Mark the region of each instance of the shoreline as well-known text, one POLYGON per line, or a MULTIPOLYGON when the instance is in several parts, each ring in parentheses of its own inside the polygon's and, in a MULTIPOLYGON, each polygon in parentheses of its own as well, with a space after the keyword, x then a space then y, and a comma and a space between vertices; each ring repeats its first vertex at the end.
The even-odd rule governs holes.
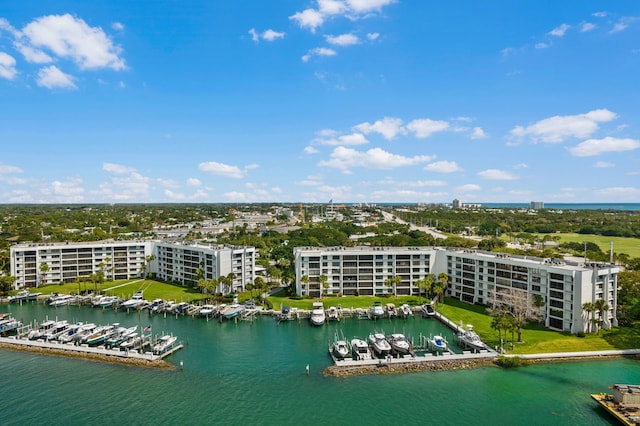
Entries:
POLYGON ((70 351, 63 348, 40 347, 24 345, 2 341, 0 344, 0 350, 9 350, 17 352, 21 352, 55 356, 87 360, 95 362, 101 362, 125 365, 134 367, 151 368, 171 370, 177 367, 161 359, 151 360, 129 357, 124 357, 116 355, 110 355, 86 352, 70 351))

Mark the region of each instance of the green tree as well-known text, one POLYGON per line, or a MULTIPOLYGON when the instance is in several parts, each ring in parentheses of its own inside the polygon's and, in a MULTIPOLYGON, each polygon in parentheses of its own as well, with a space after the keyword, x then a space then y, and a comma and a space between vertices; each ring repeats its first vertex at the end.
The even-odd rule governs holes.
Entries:
POLYGON ((329 287, 328 281, 328 277, 325 275, 323 274, 319 276, 319 282, 321 286, 322 291, 321 292, 321 297, 323 293, 325 294, 329 287))
POLYGON ((593 332, 593 315, 596 310, 595 304, 592 302, 584 302, 582 306, 582 310, 587 313, 586 314, 586 318, 589 325, 589 332, 593 332))
POLYGON ((609 306, 604 299, 600 299, 593 303, 595 308, 598 312, 598 333, 600 328, 604 327, 605 315, 605 313, 609 310, 609 306))
POLYGON ((425 293, 425 299, 428 303, 428 298, 430 293, 432 290, 435 279, 435 275, 433 274, 427 274, 426 276, 420 279, 415 282, 419 289, 425 293))
POLYGON ((397 285, 402 282, 402 277, 398 275, 394 275, 384 280, 384 284, 392 289, 394 296, 396 296, 397 290, 397 285))
POLYGON ((45 262, 41 263, 39 268, 41 276, 40 277, 39 284, 42 285, 46 282, 46 274, 50 269, 49 265, 45 262))
POLYGON ((309 295, 309 287, 310 279, 308 275, 303 275, 300 280, 303 285, 302 292, 304 294, 306 290, 306 294, 309 295))
POLYGON ((157 258, 152 254, 149 255, 145 256, 145 261, 146 263, 144 269, 141 271, 145 274, 144 275, 145 280, 148 276, 148 275, 150 268, 150 263, 157 258))
POLYGON ((8 275, 4 275, 0 276, 0 291, 4 294, 6 294, 13 289, 14 284, 17 279, 17 277, 8 275))

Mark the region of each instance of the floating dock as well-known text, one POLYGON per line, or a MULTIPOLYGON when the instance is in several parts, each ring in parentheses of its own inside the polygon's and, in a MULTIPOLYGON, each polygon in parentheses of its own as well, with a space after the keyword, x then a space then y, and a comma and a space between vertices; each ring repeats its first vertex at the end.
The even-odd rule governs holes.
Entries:
POLYGON ((640 413, 637 409, 632 411, 626 410, 615 403, 613 395, 609 395, 604 393, 599 394, 591 394, 591 398, 595 400, 601 406, 619 422, 625 425, 631 426, 640 424, 640 413))

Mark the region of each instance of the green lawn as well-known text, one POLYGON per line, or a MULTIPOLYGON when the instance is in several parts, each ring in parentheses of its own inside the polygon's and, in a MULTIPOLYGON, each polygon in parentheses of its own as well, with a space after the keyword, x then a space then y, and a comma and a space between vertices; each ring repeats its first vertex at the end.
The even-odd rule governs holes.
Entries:
MULTIPOLYGON (((523 343, 515 343, 515 348, 508 352, 518 354, 558 352, 571 352, 595 350, 604 350, 640 348, 640 332, 637 327, 619 328, 600 332, 600 335, 590 334, 583 338, 547 329, 537 324, 532 324, 523 330, 523 343)), ((499 346, 500 342, 497 333, 490 327, 491 318, 486 312, 484 307, 468 304, 455 300, 447 298, 446 303, 438 305, 438 311, 455 323, 472 324, 485 343, 492 347, 499 346)), ((505 348, 509 349, 509 344, 505 344, 505 348)), ((507 340, 511 340, 510 333, 507 340)))
MULTIPOLYGON (((551 236, 560 236, 560 243, 565 242, 578 242, 580 243, 589 242, 597 244, 603 252, 608 252, 610 249, 610 243, 613 242, 614 246, 614 253, 624 253, 633 258, 640 257, 640 239, 636 238, 613 237, 607 236, 602 236, 590 234, 562 233, 551 234, 551 236)), ((542 238, 548 234, 535 234, 542 238)))
POLYGON ((280 310, 282 306, 288 306, 300 309, 311 310, 313 301, 322 301, 326 307, 335 306, 339 304, 344 308, 366 308, 372 305, 376 302, 381 302, 384 306, 388 303, 394 303, 396 307, 406 303, 412 305, 419 305, 425 302, 424 297, 410 296, 386 297, 364 296, 345 296, 341 297, 329 296, 325 296, 321 299, 299 299, 287 297, 280 293, 268 298, 271 302, 275 310, 280 310))

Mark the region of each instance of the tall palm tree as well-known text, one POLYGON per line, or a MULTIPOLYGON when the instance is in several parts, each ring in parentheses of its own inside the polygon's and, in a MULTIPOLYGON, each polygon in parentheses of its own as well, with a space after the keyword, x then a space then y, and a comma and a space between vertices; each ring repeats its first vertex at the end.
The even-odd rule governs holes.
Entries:
POLYGON ((596 311, 597 309, 599 316, 599 326, 598 330, 599 332, 599 328, 604 326, 605 314, 609 309, 609 305, 606 303, 604 299, 600 299, 595 302, 594 303, 594 307, 596 311))
POLYGON ((319 276, 319 280, 321 288, 321 297, 322 299, 322 294, 329 288, 328 279, 329 278, 325 275, 323 274, 319 276))
POLYGON ((143 269, 144 274, 144 278, 146 279, 148 275, 150 267, 150 262, 151 262, 156 259, 155 255, 151 254, 146 256, 145 255, 145 260, 146 264, 144 270, 143 269))
POLYGON ((384 283, 387 286, 392 288, 393 290, 394 296, 396 296, 397 286, 402 280, 402 279, 403 278, 398 275, 393 275, 385 280, 384 283))
POLYGON ((593 325, 592 316, 596 309, 595 306, 596 305, 592 302, 585 302, 582 306, 583 311, 587 312, 586 313, 589 331, 589 332, 593 332, 593 325))
POLYGON ((40 268, 39 268, 41 275, 40 279, 40 283, 41 285, 45 283, 46 280, 45 275, 50 269, 48 264, 45 262, 44 262, 40 264, 40 268))
POLYGON ((420 290, 424 291, 425 295, 425 300, 428 301, 429 294, 432 290, 434 281, 435 281, 435 275, 433 274, 427 274, 426 276, 421 279, 417 280, 415 283, 418 287, 420 290))
POLYGON ((307 295, 309 295, 309 290, 308 286, 310 281, 310 279, 308 275, 303 275, 300 280, 301 282, 304 286, 303 290, 306 290, 307 295))

